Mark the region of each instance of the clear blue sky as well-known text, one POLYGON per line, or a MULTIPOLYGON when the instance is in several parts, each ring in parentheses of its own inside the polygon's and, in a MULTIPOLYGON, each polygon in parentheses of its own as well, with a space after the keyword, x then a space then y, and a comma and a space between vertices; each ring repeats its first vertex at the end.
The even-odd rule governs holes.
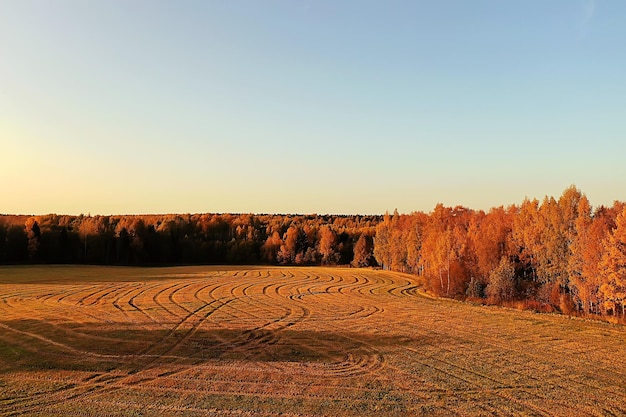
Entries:
POLYGON ((480 209, 520 202, 526 197, 558 196, 570 184, 577 184, 596 206, 626 199, 626 1, 614 0, 445 1, 288 0, 160 1, 62 1, 0 0, 0 213, 92 213, 97 214, 188 212, 379 213, 396 208, 401 212, 430 211, 437 202, 480 209))

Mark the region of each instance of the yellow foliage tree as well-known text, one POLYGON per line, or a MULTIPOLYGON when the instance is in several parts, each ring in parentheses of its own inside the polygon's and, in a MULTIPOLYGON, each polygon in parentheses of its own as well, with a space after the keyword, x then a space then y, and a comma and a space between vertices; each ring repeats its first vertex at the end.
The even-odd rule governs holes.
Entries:
POLYGON ((626 207, 618 215, 616 219, 616 226, 605 240, 604 251, 600 264, 600 271, 604 282, 600 288, 600 291, 604 299, 604 305, 607 311, 615 315, 624 315, 626 304, 626 207))

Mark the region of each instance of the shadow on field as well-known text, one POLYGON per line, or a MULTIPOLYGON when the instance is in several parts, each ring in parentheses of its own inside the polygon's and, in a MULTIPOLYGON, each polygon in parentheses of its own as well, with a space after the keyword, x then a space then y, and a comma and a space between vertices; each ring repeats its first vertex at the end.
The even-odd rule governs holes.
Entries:
POLYGON ((280 362, 313 362, 334 363, 343 361, 349 355, 355 358, 362 358, 380 355, 393 346, 429 344, 435 341, 399 336, 382 336, 337 331, 302 331, 287 329, 276 330, 256 329, 209 329, 147 330, 126 326, 86 323, 52 323, 36 320, 0 321, 0 371, 10 371, 18 369, 51 369, 90 370, 131 369, 146 362, 155 365, 177 362, 199 364, 205 361, 222 360, 280 362))

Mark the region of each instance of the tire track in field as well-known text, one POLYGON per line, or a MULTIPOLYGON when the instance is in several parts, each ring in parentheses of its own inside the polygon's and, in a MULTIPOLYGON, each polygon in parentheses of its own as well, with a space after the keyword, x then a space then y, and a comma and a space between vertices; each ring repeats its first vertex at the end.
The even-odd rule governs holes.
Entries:
MULTIPOLYGON (((365 365, 367 361, 359 357, 358 358, 353 355, 348 355, 347 360, 348 363, 340 363, 334 367, 337 372, 349 375, 353 374, 350 367, 352 365, 362 369, 365 365)), ((277 286, 273 286, 273 291, 270 290, 271 285, 264 286, 263 293, 267 296, 274 294, 279 297, 272 297, 276 300, 280 300, 281 293, 281 289, 286 288, 284 289, 291 290, 290 286, 286 283, 277 286)), ((290 282, 291 286, 299 287, 304 283, 310 283, 312 277, 309 276, 305 276, 296 282, 290 282)), ((250 284, 242 288, 242 294, 249 295, 249 291, 254 285, 250 284)), ((343 278, 339 278, 331 277, 329 282, 342 282, 343 278)), ((230 287, 232 294, 238 297, 240 295, 235 288, 230 287)), ((313 287, 309 287, 309 292, 310 292, 313 287)), ((198 291, 196 291, 195 295, 197 298, 198 291)), ((328 368, 324 374, 328 374, 328 368)), ((176 302, 173 298, 171 301, 175 303, 176 302)), ((315 280, 319 279, 315 276, 315 280)))
MULTIPOLYGON (((44 409, 47 407, 84 394, 93 390, 93 383, 84 384, 78 383, 63 387, 51 392, 49 391, 37 394, 32 394, 12 402, 11 405, 14 409, 4 412, 0 411, 0 416, 5 416, 22 415, 27 412, 32 412, 44 409)), ((0 322, 0 328, 10 332, 38 340, 72 354, 78 357, 85 357, 117 361, 121 361, 132 360, 132 357, 124 355, 115 355, 101 354, 80 350, 63 343, 58 342, 37 334, 13 328, 0 322)))
POLYGON ((102 384, 93 389, 83 393, 79 393, 67 399, 70 400, 82 400, 86 397, 90 398, 114 392, 125 388, 124 381, 139 378, 134 384, 141 385, 158 378, 159 376, 150 376, 143 378, 137 375, 148 368, 155 363, 163 364, 163 359, 172 358, 175 360, 180 357, 170 355, 176 348, 186 342, 209 317, 219 309, 233 301, 232 299, 224 300, 217 299, 212 302, 204 305, 191 312, 180 322, 175 327, 172 332, 158 343, 139 356, 145 358, 150 358, 150 360, 138 366, 137 368, 126 375, 107 381, 108 383, 102 384), (166 342, 172 334, 192 317, 196 316, 207 307, 211 307, 191 328, 186 331, 180 339, 176 341, 163 352, 152 352, 166 342), (220 305, 212 306, 217 303, 220 305))
MULTIPOLYGON (((576 396, 581 391, 573 389, 576 386, 584 386, 587 393, 593 390, 599 389, 618 397, 624 394, 605 387, 600 387, 589 383, 583 380, 575 380, 566 375, 561 375, 555 380, 551 380, 550 384, 565 392, 569 391, 576 396)), ((487 340, 483 337, 479 335, 473 335, 473 337, 478 338, 484 343, 502 350, 513 352, 519 357, 523 357, 532 358, 525 362, 530 366, 534 368, 534 364, 545 364, 548 357, 535 354, 529 351, 516 348, 511 345, 498 344, 493 340, 487 340)), ((595 409, 595 404, 590 405, 582 404, 579 400, 576 404, 572 404, 557 398, 550 398, 542 394, 541 390, 527 391, 522 388, 521 390, 541 400, 548 400, 553 403, 561 405, 574 410, 579 409, 586 409, 586 413, 591 415, 595 409)), ((561 362, 550 362, 550 367, 555 370, 562 367, 561 362)), ((522 374, 528 378, 536 379, 531 372, 527 371, 522 374)), ((619 412, 626 415, 626 408, 618 407, 619 412)), ((457 332, 466 334, 466 338, 472 335, 460 330, 454 330, 457 332)), ((519 371, 512 371, 518 374, 519 371)))
MULTIPOLYGON (((344 339, 357 344, 362 352, 351 352, 346 355, 342 361, 325 365, 325 374, 329 377, 351 377, 371 374, 380 369, 384 366, 384 359, 380 353, 370 345, 354 338, 345 336, 339 336, 344 339)), ((325 288, 327 290, 337 287, 337 294, 340 287, 353 287, 357 289, 366 284, 368 281, 360 285, 354 284, 345 285, 343 282, 343 277, 339 279, 331 275, 331 280, 325 288)), ((312 278, 304 276, 302 283, 310 282, 312 278)), ((343 329, 335 327, 337 335, 341 334, 343 329)), ((333 344, 326 344, 328 352, 333 348, 333 344)), ((283 298, 295 301, 291 295, 283 298)), ((324 321, 325 327, 331 324, 324 321)), ((323 341, 317 341, 317 343, 326 343, 323 341)), ((301 302, 303 297, 298 297, 301 302)), ((311 287, 306 288, 310 291, 311 287)), ((309 312, 310 316, 314 313, 309 312)), ((275 294, 279 294, 277 290, 275 294)), ((299 287, 302 284, 298 283, 299 287)))
MULTIPOLYGON (((163 284, 160 287, 161 289, 155 293, 152 299, 155 304, 172 316, 173 316, 179 320, 181 316, 169 309, 167 305, 160 300, 161 296, 165 295, 166 291, 170 290, 173 285, 163 284)), ((168 298, 169 301, 169 294, 167 294, 168 298)), ((179 284, 182 285, 184 284, 179 284)))
MULTIPOLYGON (((138 405, 131 401, 125 401, 108 399, 103 401, 90 401, 89 403, 96 405, 107 405, 110 409, 121 410, 137 410, 138 414, 145 410, 156 411, 165 415, 172 415, 171 413, 184 416, 193 413, 192 415, 205 415, 213 417, 218 416, 233 416, 252 415, 265 416, 288 417, 318 417, 310 414, 293 413, 281 411, 275 412, 265 410, 254 414, 245 414, 238 410, 210 408, 203 408, 187 406, 152 404, 138 405)), ((57 411, 51 410, 46 412, 47 414, 64 416, 69 415, 83 416, 82 412, 73 412, 69 414, 66 410, 57 411)))
MULTIPOLYGON (((98 336, 83 332, 78 329, 59 325, 58 322, 70 322, 82 325, 83 321, 76 318, 77 313, 92 318, 97 318, 95 316, 86 312, 79 308, 70 308, 76 305, 67 301, 68 297, 78 295, 82 292, 74 287, 68 291, 54 292, 49 293, 42 297, 33 296, 33 299, 41 301, 40 305, 44 305, 46 309, 37 308, 37 305, 30 305, 27 315, 29 320, 36 320, 42 323, 46 322, 47 327, 54 329, 56 332, 79 339, 88 339, 96 341, 113 340, 108 338, 98 335, 98 336), (48 308, 51 303, 54 305, 61 304, 68 307, 61 310, 57 308, 52 309, 48 308), (53 317, 57 319, 54 322, 49 319, 53 317)), ((66 346, 66 352, 71 347, 65 343, 55 342, 57 347, 66 346)), ((53 338, 42 336, 41 341, 54 341, 53 338)), ((35 332, 26 332, 22 334, 36 334, 35 332)), ((75 351, 88 352, 85 350, 75 349, 75 351)), ((102 317, 98 317, 98 321, 102 321, 102 317)), ((91 286, 90 290, 95 287, 91 286)), ((21 330, 12 328, 15 330, 21 330)))
POLYGON ((174 290, 169 292, 168 294, 168 298, 170 302, 171 305, 175 305, 183 310, 187 313, 192 313, 192 310, 189 309, 180 303, 174 300, 175 295, 185 289, 191 286, 193 284, 188 282, 184 284, 179 286, 175 289, 174 290))
MULTIPOLYGON (((369 304, 360 304, 356 305, 356 309, 349 311, 345 310, 345 297, 352 297, 356 293, 361 294, 360 289, 369 282, 355 275, 350 275, 354 282, 347 282, 343 277, 331 275, 333 281, 328 285, 319 289, 321 290, 313 291, 310 287, 308 293, 302 293, 294 296, 290 296, 291 299, 296 299, 301 300, 305 297, 319 295, 323 296, 328 295, 336 297, 337 307, 343 306, 345 311, 338 315, 338 310, 333 311, 333 316, 324 318, 325 321, 340 321, 367 318, 375 314, 384 312, 384 308, 379 307, 369 304)), ((334 304, 329 301, 325 304, 334 304)))
MULTIPOLYGON (((538 382, 532 386, 533 391, 529 391, 530 386, 513 384, 499 380, 483 373, 458 364, 454 362, 446 361, 433 357, 429 358, 447 366, 473 375, 486 380, 496 381, 500 384, 500 388, 495 388, 491 391, 497 392, 501 390, 504 392, 517 391, 525 393, 544 402, 548 401, 553 404, 570 409, 585 409, 587 414, 593 414, 596 409, 596 404, 585 405, 578 402, 576 406, 563 400, 542 395, 539 389, 546 382, 535 377, 525 365, 525 372, 509 368, 504 371, 521 375, 525 378, 530 378, 538 382)), ((516 348, 509 344, 497 343, 497 338, 487 337, 488 331, 478 334, 459 327, 459 323, 446 323, 453 326, 448 333, 436 330, 436 326, 430 326, 428 334, 422 333, 423 337, 436 335, 440 338, 445 338, 452 334, 464 340, 479 340, 486 345, 494 347, 496 351, 505 352, 515 352, 514 357, 528 357, 533 358, 523 362, 527 364, 543 364, 548 357, 530 353, 528 349, 524 350, 520 347, 516 348)), ((500 397, 537 412, 551 414, 552 412, 531 402, 518 399, 514 401, 508 394, 500 397)), ((581 384, 597 390, 598 387, 576 380, 572 381, 565 384, 552 381, 553 385, 564 391, 571 391, 575 396, 579 392, 572 387, 581 384)), ((440 345, 431 345, 435 351, 445 351, 449 357, 457 356, 455 352, 440 345)), ((479 390, 484 390, 484 384, 475 384, 479 390)), ((420 362, 427 366, 439 369, 433 365, 420 362)), ((610 390, 611 394, 620 395, 610 390)), ((538 375, 544 371, 537 371, 538 375)), ((555 368, 554 363, 550 366, 555 368)))
MULTIPOLYGON (((82 407, 107 403, 123 405, 127 395, 138 392, 149 398, 150 392, 177 395, 243 395, 269 399, 273 397, 349 401, 368 410, 377 403, 378 388, 365 389, 354 381, 364 380, 379 381, 397 373, 409 382, 420 379, 401 366, 407 357, 438 384, 416 390, 410 386, 398 385, 389 393, 398 398, 416 392, 422 400, 402 399, 420 410, 418 400, 439 412, 452 414, 466 412, 465 404, 471 404, 474 411, 484 414, 500 414, 506 411, 542 415, 571 411, 571 401, 556 399, 553 394, 537 392, 536 388, 552 385, 558 393, 580 394, 589 388, 577 411, 592 414, 626 414, 623 406, 610 399, 623 395, 620 372, 607 380, 617 386, 599 386, 597 380, 585 381, 579 378, 586 375, 580 367, 581 375, 565 375, 560 383, 555 379, 558 374, 557 358, 549 358, 527 350, 544 346, 540 340, 536 347, 515 346, 515 340, 506 342, 492 336, 493 329, 486 327, 480 335, 462 327, 464 322, 455 316, 447 320, 443 306, 426 318, 426 327, 399 324, 401 331, 417 331, 415 340, 428 341, 423 350, 395 347, 393 359, 401 358, 399 363, 387 361, 387 348, 381 348, 368 327, 384 325, 388 318, 392 324, 396 313, 405 318, 428 309, 414 309, 411 305, 425 302, 440 305, 417 294, 418 285, 398 275, 375 272, 351 273, 334 270, 296 268, 288 271, 277 269, 243 270, 198 278, 198 274, 189 274, 182 285, 180 278, 142 287, 119 284, 92 306, 96 314, 115 310, 111 303, 115 299, 132 317, 116 318, 124 324, 136 319, 136 325, 158 324, 164 332, 140 354, 116 359, 131 364, 131 372, 120 371, 104 372, 83 378, 74 387, 15 400, 18 411, 11 414, 43 412, 66 400, 82 407), (259 351, 278 352, 271 347, 279 343, 319 350, 323 362, 296 362, 259 360, 259 351), (204 329, 216 330, 217 343, 210 348, 236 350, 236 360, 198 358, 188 347, 192 341, 200 340, 204 329), (485 347, 485 366, 475 367, 459 357, 459 350, 448 349, 434 340, 456 335, 456 349, 476 342, 485 347), (500 356, 504 359, 504 377, 488 372, 486 366, 501 365, 500 356), (551 380, 529 379, 536 372, 545 371, 547 366, 551 380), (603 409, 592 406, 590 401, 604 399, 603 409), (296 334, 284 331, 301 323, 296 334), (479 398, 494 397, 494 402, 481 403, 479 398), (335 354, 338 349, 347 351, 343 359, 335 354), (197 372, 208 379, 186 377, 197 372), (529 361, 529 369, 520 368, 522 361, 529 361), (440 399, 458 396, 459 402, 440 399), (455 392, 455 385, 468 389, 455 392), (518 381, 531 381, 526 384, 514 385, 518 381), (334 337, 324 341, 326 332, 334 337), (358 393, 368 394, 362 400, 358 393)), ((68 307, 55 312, 53 302, 38 310, 32 299, 19 294, 14 299, 27 298, 24 305, 44 317, 61 317, 71 311, 68 307)), ((93 287, 65 298, 63 303, 79 302, 78 294, 88 304, 106 289, 93 287)), ((579 345, 571 343, 561 346, 566 355, 574 355, 579 345)), ((13 316, 19 318, 21 301, 9 301, 18 308, 4 308, 0 311, 14 309, 13 316)), ((383 397, 378 400, 380 405, 392 407, 394 402, 383 397)), ((612 368, 603 362, 598 370, 607 374, 612 368)), ((173 410, 174 402, 160 407, 163 413, 173 410)), ((180 412, 192 412, 193 406, 181 406, 180 412)), ((42 295, 61 292, 62 288, 53 288, 42 295)), ((585 351, 591 360, 601 354, 585 351)), ((200 407, 198 413, 217 414, 200 407)), ((15 333, 26 341, 31 336, 15 333)), ((560 351, 561 345, 552 346, 550 350, 560 351)), ((399 334, 385 330, 382 334, 399 334)))
MULTIPOLYGON (((299 391, 299 395, 318 398, 358 398, 360 393, 377 393, 381 389, 362 385, 354 386, 339 386, 331 380, 318 378, 324 373, 301 373, 302 378, 295 380, 282 380, 280 384, 264 379, 263 374, 267 372, 267 368, 246 369, 247 374, 242 378, 242 367, 230 366, 230 373, 225 374, 226 365, 220 366, 200 365, 203 372, 199 373, 197 368, 183 370, 175 377, 168 375, 152 381, 140 388, 147 390, 151 389, 165 391, 171 388, 192 392, 205 392, 210 391, 217 392, 234 392, 254 395, 263 392, 273 391, 278 392, 299 391), (336 392, 331 396, 313 392, 321 389, 327 391, 336 390, 340 387, 343 392, 336 392), (347 391, 354 393, 348 396, 342 393, 347 391), (233 382, 237 383, 236 391, 232 384, 233 382), (198 387, 198 381, 202 382, 201 387, 198 387), (221 387, 218 391, 217 386, 221 387)), ((394 389, 390 391, 398 395, 407 394, 407 389, 394 389)))
MULTIPOLYGON (((78 299, 75 304, 81 306, 90 306, 95 304, 101 299, 113 290, 117 286, 109 284, 105 286, 100 285, 95 287, 95 291, 89 292, 78 299), (96 294, 100 294, 99 296, 95 297, 93 301, 86 303, 86 300, 96 295, 96 294)), ((86 292, 83 288, 83 291, 77 292, 80 293, 86 292)))
POLYGON ((127 297, 131 298, 130 296, 136 291, 141 291, 143 285, 141 283, 131 284, 129 289, 122 293, 112 300, 112 305, 126 317, 131 323, 135 323, 135 319, 130 317, 129 310, 123 307, 127 305, 131 307, 131 311, 135 311, 135 309, 128 301, 124 301, 124 298, 127 297))
MULTIPOLYGON (((245 329, 237 339, 219 342, 213 349, 224 351, 236 351, 245 356, 251 357, 245 353, 250 352, 277 343, 280 338, 279 332, 303 320, 308 315, 308 311, 300 307, 302 314, 291 320, 286 320, 294 316, 293 309, 283 306, 279 306, 285 310, 285 314, 275 319, 268 319, 254 314, 247 308, 242 310, 249 316, 254 317, 259 324, 251 329, 245 329), (267 330, 271 326, 271 330, 267 330)), ((260 282, 248 282, 244 281, 236 285, 228 287, 229 289, 228 298, 234 301, 241 301, 250 305, 260 306, 267 311, 273 311, 269 304, 265 303, 253 298, 254 296, 250 293, 252 288, 261 286, 260 282)), ((271 285, 262 285, 261 293, 268 294, 271 285)), ((306 278, 296 281, 291 281, 292 284, 298 282, 303 282, 308 278, 306 278)), ((278 293, 281 288, 274 288, 274 292, 278 293)), ((240 317, 229 314, 236 320, 240 317)), ((281 287, 287 285, 287 283, 283 283, 278 286, 281 287)), ((244 276, 251 275, 248 271, 244 276)), ((194 295, 198 296, 198 290, 194 295)))
MULTIPOLYGON (((431 326, 430 333, 439 335, 445 337, 449 334, 453 334, 457 337, 467 340, 478 340, 485 345, 493 347, 499 351, 514 352, 513 357, 529 359, 522 361, 527 365, 523 366, 526 371, 523 375, 535 379, 526 369, 535 364, 548 364, 553 369, 558 369, 562 367, 561 358, 557 356, 552 357, 544 354, 539 354, 537 349, 529 349, 528 344, 506 344, 498 341, 498 338, 492 337, 486 337, 489 332, 477 333, 471 332, 461 327, 457 321, 447 323, 449 327, 449 333, 444 333, 431 326)), ((586 387, 585 391, 596 390, 600 389, 615 396, 623 396, 624 392, 616 391, 605 386, 599 386, 591 384, 585 380, 577 379, 576 380, 566 375, 560 375, 558 380, 549 382, 561 390, 573 392, 576 396, 577 391, 574 390, 574 386, 582 386, 586 387), (566 379, 567 383, 562 382, 566 379)), ((599 367, 609 374, 615 375, 615 370, 599 367)), ((617 386, 622 379, 621 377, 615 377, 615 386, 617 386)), ((626 414, 626 408, 618 407, 620 412, 626 414)), ((594 369, 598 369, 598 364, 594 363, 594 369)), ((545 371, 538 370, 537 373, 540 374, 545 371)), ((571 404, 564 403, 562 404, 571 407, 571 404)), ((552 402, 559 403, 555 398, 552 402)), ((452 354, 448 349, 442 349, 447 351, 452 354)), ((512 371, 516 374, 520 371, 512 371)), ((536 395, 536 393, 528 393, 532 395, 536 395)))
POLYGON ((137 357, 139 355, 131 354, 104 354, 75 348, 75 347, 59 342, 36 333, 18 329, 12 327, 0 322, 0 328, 13 333, 28 337, 29 338, 38 340, 44 343, 55 347, 61 350, 75 355, 80 357, 85 356, 96 358, 117 360, 126 359, 132 359, 137 357))
MULTIPOLYGON (((346 356, 346 362, 327 366, 323 375, 328 375, 329 371, 347 376, 362 374, 366 368, 377 368, 380 358, 374 355, 369 355, 356 357, 352 354, 346 356)), ((231 296, 235 299, 240 300, 247 296, 250 300, 253 297, 252 288, 260 286, 260 283, 245 283, 245 282, 230 288, 231 296)), ((282 324, 274 330, 279 331, 294 325, 308 315, 304 306, 303 314, 300 318, 283 323, 287 317, 289 317, 293 314, 287 309, 286 314, 278 319, 256 327, 256 329, 262 329, 277 322, 282 324)), ((223 343, 228 346, 243 344, 248 347, 260 345, 262 346, 272 342, 261 337, 256 336, 236 343, 232 341, 223 343)), ((282 288, 288 287, 288 283, 283 283, 278 285, 273 285, 273 291, 269 290, 272 285, 264 285, 261 292, 266 295, 273 294, 280 295, 282 288)), ((289 284, 298 286, 311 281, 311 276, 306 276, 296 281, 291 281, 289 284)), ((269 305, 256 299, 256 304, 263 304, 264 308, 269 305)), ((175 373, 168 373, 169 378, 175 373)))
MULTIPOLYGON (((281 305, 277 307, 284 309, 284 314, 278 318, 274 319, 269 319, 255 315, 247 309, 244 309, 247 315, 256 319, 260 324, 250 329, 245 329, 237 339, 221 343, 218 347, 226 349, 232 349, 244 353, 249 350, 261 348, 265 345, 275 344, 280 338, 279 332, 294 324, 294 321, 289 321, 285 324, 281 324, 287 319, 294 316, 293 309, 281 305), (272 327, 270 332, 262 332, 272 327), (272 326, 278 323, 278 326, 272 326)), ((256 286, 260 286, 258 282, 247 282, 245 281, 237 285, 230 287, 230 298, 244 303, 251 306, 259 306, 266 311, 274 311, 267 303, 260 302, 250 294, 250 289, 256 286)), ((262 293, 267 293, 269 285, 265 285, 262 289, 262 293)), ((304 317, 307 312, 303 312, 304 317)))
MULTIPOLYGON (((509 402, 519 405, 524 409, 531 410, 539 415, 548 416, 553 415, 549 410, 526 401, 524 401, 507 393, 507 391, 514 390, 524 390, 519 386, 512 386, 489 375, 486 375, 448 361, 445 361, 434 356, 424 356, 423 353, 415 349, 408 347, 405 349, 418 354, 422 357, 412 359, 425 367, 430 368, 440 374, 446 375, 448 378, 461 381, 469 386, 474 387, 476 392, 488 392, 509 402), (478 377, 478 381, 462 376, 457 372, 451 370, 447 370, 446 367, 468 374, 478 377), (492 381, 498 385, 492 388, 485 388, 483 381, 492 381), (428 359, 441 364, 437 366, 420 358, 428 359)), ((462 389, 462 392, 467 393, 467 389, 462 389)))
MULTIPOLYGON (((268 327, 275 323, 286 321, 288 322, 274 330, 280 330, 293 325, 304 318, 309 314, 307 310, 303 308, 299 319, 289 321, 288 318, 293 315, 293 309, 283 306, 285 310, 285 314, 278 318, 248 331, 244 333, 244 337, 254 333, 254 331, 263 329, 268 327)), ((130 295, 134 291, 140 290, 134 297, 148 289, 144 288, 139 289, 134 286, 130 288, 124 286, 115 291, 117 298, 113 300, 113 305, 120 309, 121 299, 126 296, 130 295)), ((174 328, 164 339, 165 341, 176 331, 182 326, 182 323, 188 320, 205 307, 202 307, 194 311, 192 311, 177 324, 174 328)), ((233 344, 242 346, 246 344, 252 345, 256 340, 256 344, 270 341, 256 336, 252 338, 248 337, 243 341, 236 342, 233 344)), ((173 295, 184 288, 180 287, 170 293, 169 298, 172 304, 180 306, 183 309, 187 309, 175 300, 173 295)), ((76 352, 75 348, 55 342, 49 339, 45 339, 59 347, 63 347, 67 350, 76 352)), ((231 296, 241 299, 246 293, 246 289, 240 294, 235 293, 236 288, 231 287, 231 296)), ((305 277, 289 284, 294 286, 298 286, 303 282, 311 279, 306 275, 305 277)), ((279 286, 275 287, 274 291, 277 295, 282 287, 286 287, 288 283, 284 283, 279 286)), ((186 336, 178 343, 181 343, 189 337, 191 332, 184 335, 186 336)), ((270 286, 265 286, 263 291, 266 295, 270 286)), ((141 352, 142 355, 149 354, 150 350, 148 348, 147 352, 141 352)), ((285 276, 289 276, 293 277, 293 274, 282 274, 285 276)), ((196 329, 200 326, 198 323, 192 330, 196 329)), ((135 305, 133 307, 137 310, 141 309, 135 305)), ((198 293, 201 289, 196 290, 196 299, 198 293)), ((263 303, 256 301, 257 304, 263 304, 263 303)), ((183 287, 187 287, 191 284, 187 284, 183 287)), ((101 357, 113 357, 111 355, 101 357)), ((245 287, 250 289, 251 286, 245 287)), ((132 306, 132 302, 128 303, 132 306)), ((171 348, 175 348, 178 344, 171 348)))
MULTIPOLYGON (((108 305, 108 299, 116 296, 117 294, 126 290, 126 284, 120 286, 118 282, 118 284, 107 284, 102 288, 86 297, 81 298, 76 305, 83 307, 89 308, 98 306, 100 307, 108 305), (96 294, 100 294, 87 304, 85 301, 88 297, 96 294)), ((83 311, 80 308, 79 311, 83 311)))
POLYGON ((144 367, 145 368, 155 362, 160 358, 168 355, 185 342, 193 335, 208 318, 218 310, 232 302, 233 300, 228 299, 226 300, 216 300, 209 304, 200 307, 190 313, 188 317, 173 329, 173 331, 156 345, 149 349, 143 354, 140 356, 154 356, 154 359, 148 362, 144 367), (159 351, 162 346, 171 339, 177 330, 192 317, 198 317, 198 318, 191 328, 185 331, 180 339, 176 340, 170 347, 166 345, 164 351, 159 351), (204 310, 209 310, 201 315, 204 310))
MULTIPOLYGON (((453 362, 447 361, 434 356, 429 356, 425 358, 439 363, 443 366, 436 366, 431 363, 427 363, 419 359, 413 359, 425 367, 429 367, 452 378, 459 380, 476 387, 476 392, 489 392, 507 401, 518 405, 541 415, 552 415, 551 411, 530 402, 512 396, 509 392, 514 391, 525 392, 537 398, 537 392, 533 392, 527 391, 528 386, 509 385, 509 383, 453 362), (462 377, 458 373, 446 370, 444 367, 448 367, 473 376, 478 377, 478 381, 462 377), (486 389, 483 381, 489 381, 497 383, 497 387, 486 389)), ((400 294, 404 294, 409 297, 414 296, 416 287, 409 287, 404 289, 400 290, 400 294)), ((442 350, 447 352, 451 357, 455 357, 455 352, 438 344, 439 345, 431 345, 437 350, 442 350)), ((423 333, 423 336, 437 334, 442 337, 447 337, 449 333, 438 332, 431 327, 429 330, 429 334, 423 333)), ((464 331, 467 341, 477 337, 476 333, 464 331)), ((510 351, 510 346, 498 345, 499 351, 510 351)), ((564 402, 559 402, 560 405, 571 409, 572 405, 564 402)), ((422 355, 423 358, 423 353, 407 347, 406 349, 422 355)), ((536 389, 540 386, 541 381, 536 378, 537 384, 536 389)), ((455 329, 452 333, 456 335, 459 332, 455 329)), ((592 412, 592 409, 587 409, 587 412, 592 412)), ((549 398, 538 396, 546 400, 549 398)), ((524 375, 527 377, 531 375, 524 375)))
MULTIPOLYGON (((218 306, 220 308, 232 301, 222 298, 218 299, 213 297, 212 301, 208 302, 193 310, 190 310, 178 303, 170 292, 168 298, 173 304, 187 312, 174 326, 170 328, 166 335, 143 351, 138 354, 143 355, 151 354, 150 352, 156 351, 164 344, 175 337, 176 332, 183 328, 186 323, 190 321, 201 312, 205 309, 212 307, 215 303, 215 308, 209 311, 211 314, 217 310, 218 306)), ((202 322, 206 320, 209 316, 208 314, 198 322, 192 325, 191 329, 183 334, 183 338, 177 341, 173 346, 165 348, 168 352, 180 345, 188 336, 190 330, 196 331, 202 322)), ((226 282, 213 287, 210 291, 209 295, 226 285, 226 282)), ((208 283, 206 287, 211 286, 208 283)), ((189 283, 185 288, 189 286, 189 283)))
MULTIPOLYGON (((0 323, 0 327, 22 335, 37 339, 41 341, 54 346, 70 353, 77 355, 83 355, 100 358, 109 359, 132 359, 137 355, 112 355, 100 354, 82 350, 80 350, 66 344, 58 342, 35 333, 23 331, 18 329, 15 329, 0 323)), ((68 390, 62 390, 62 395, 64 398, 69 395, 68 390)), ((74 396, 82 394, 84 387, 81 387, 78 391, 74 396)), ((127 286, 122 286, 122 287, 118 293, 125 290, 127 286)), ((41 396, 38 396, 37 403, 41 403, 41 396)), ((42 396, 50 397, 50 393, 46 393, 42 396)), ((27 409, 33 409, 33 407, 28 408, 28 404, 25 404, 27 409)), ((121 298, 119 297, 113 301, 114 303, 121 298)), ((134 289, 131 288, 131 290, 127 290, 126 294, 134 289)), ((45 403, 50 405, 50 400, 45 403)), ((23 406, 21 410, 25 410, 23 406)))
MULTIPOLYGON (((53 293, 46 297, 41 300, 43 304, 45 304, 52 300, 53 301, 58 304, 62 304, 66 299, 81 293, 85 290, 85 287, 80 285, 76 285, 60 292, 53 293)), ((92 285, 87 288, 87 290, 95 289, 93 288, 98 288, 98 285, 92 285)))
MULTIPOLYGON (((138 355, 110 355, 96 354, 89 352, 83 352, 90 356, 94 356, 104 358, 128 358, 136 360, 138 358, 149 358, 148 362, 135 367, 135 370, 125 375, 117 375, 106 379, 92 380, 75 388, 73 387, 67 390, 63 390, 58 393, 60 397, 50 398, 50 395, 45 394, 46 399, 42 403, 42 398, 37 398, 35 403, 23 404, 19 412, 11 412, 5 415, 18 415, 25 411, 31 412, 40 410, 63 401, 83 399, 95 395, 100 395, 104 393, 109 393, 123 388, 118 384, 122 384, 124 380, 129 378, 147 368, 155 362, 170 358, 175 360, 180 357, 172 357, 168 354, 189 338, 192 333, 195 332, 202 322, 221 306, 218 306, 204 315, 205 316, 183 335, 183 338, 177 341, 164 352, 153 353, 149 350, 138 355)), ((74 353, 84 353, 71 347, 31 333, 10 329, 41 340, 74 353)), ((200 307, 191 313, 175 326, 175 328, 181 327, 183 323, 193 316, 212 304, 208 304, 200 307)), ((167 341, 168 335, 159 342, 167 341)), ((222 306, 227 304, 231 301, 222 302, 222 306)), ((219 299, 213 302, 221 302, 219 299)), ((0 323, 0 327, 5 326, 0 323)))
POLYGON ((137 299, 141 296, 145 294, 149 291, 159 286, 159 284, 145 284, 139 291, 129 298, 128 303, 134 310, 140 313, 154 323, 160 323, 156 319, 145 310, 145 308, 141 308, 138 304, 137 299))

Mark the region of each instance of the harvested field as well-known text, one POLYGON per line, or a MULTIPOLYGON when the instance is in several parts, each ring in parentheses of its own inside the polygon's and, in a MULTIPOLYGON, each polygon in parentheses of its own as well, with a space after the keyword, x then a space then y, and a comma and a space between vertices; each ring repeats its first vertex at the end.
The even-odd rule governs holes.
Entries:
POLYGON ((626 415, 626 328, 612 324, 434 299, 420 295, 416 276, 364 269, 320 268, 218 267, 134 268, 49 266, 0 268, 0 416, 222 416, 241 415, 270 416, 561 415, 626 415))

